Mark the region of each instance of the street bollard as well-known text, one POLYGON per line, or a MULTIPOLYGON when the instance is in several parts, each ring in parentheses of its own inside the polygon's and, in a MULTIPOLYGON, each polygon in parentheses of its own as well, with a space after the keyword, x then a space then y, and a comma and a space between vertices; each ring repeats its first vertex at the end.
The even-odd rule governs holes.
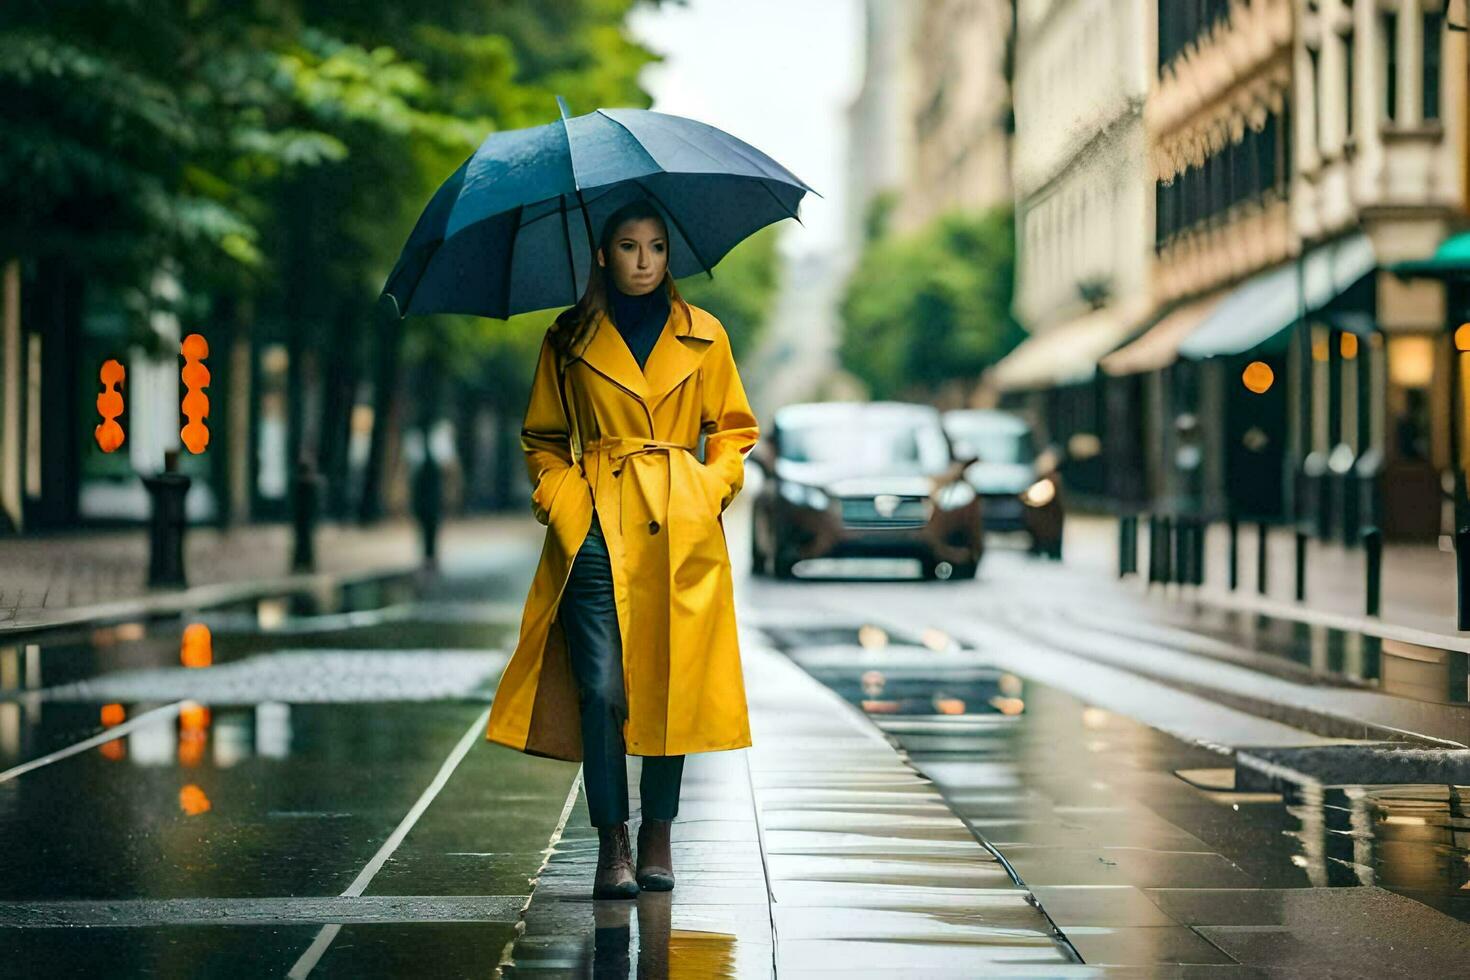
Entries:
POLYGON ((1308 534, 1299 527, 1295 530, 1295 597, 1298 602, 1304 602, 1306 598, 1306 579, 1308 534))
POLYGON ((1159 552, 1159 520, 1157 516, 1151 514, 1148 518, 1148 539, 1149 559, 1147 577, 1147 582, 1151 585, 1156 582, 1160 581, 1159 574, 1160 567, 1159 552))
POLYGON ((1193 559, 1191 581, 1196 586, 1203 586, 1205 574, 1206 540, 1207 524, 1203 519, 1197 519, 1194 526, 1194 538, 1192 555, 1193 559))
POLYGON ((1137 515, 1124 515, 1119 519, 1118 570, 1120 578, 1137 573, 1137 515))
POLYGON ((1192 542, 1192 518, 1181 515, 1177 520, 1174 537, 1174 554, 1173 565, 1175 573, 1175 579, 1180 585, 1189 584, 1192 559, 1190 549, 1192 542))
POLYGON ((1128 515, 1128 570, 1130 574, 1137 575, 1139 568, 1139 522, 1138 515, 1128 515))
POLYGON ((294 543, 291 569, 294 573, 315 571, 314 546, 314 534, 320 498, 320 487, 324 481, 322 476, 316 472, 312 459, 304 454, 299 460, 293 478, 292 491, 294 543))
POLYGON ((141 477, 151 503, 150 526, 149 586, 186 588, 187 584, 184 556, 184 544, 187 525, 185 499, 192 480, 188 475, 177 472, 178 449, 165 450, 165 469, 154 475, 141 477))
POLYGON ((1459 526, 1455 534, 1455 544, 1457 571, 1457 629, 1462 630, 1470 630, 1470 526, 1459 526))
POLYGON ((1366 588, 1365 607, 1367 616, 1376 617, 1380 615, 1381 601, 1382 531, 1375 527, 1368 527, 1362 533, 1366 564, 1366 588))
POLYGON ((1166 515, 1160 518, 1160 582, 1167 585, 1173 581, 1173 562, 1174 522, 1172 518, 1166 515))
POLYGON ((1239 580, 1238 551, 1239 519, 1233 516, 1228 519, 1228 559, 1227 566, 1228 590, 1233 592, 1238 588, 1239 580))
POLYGON ((1257 524, 1257 593, 1265 596, 1268 592, 1268 525, 1264 520, 1257 524))

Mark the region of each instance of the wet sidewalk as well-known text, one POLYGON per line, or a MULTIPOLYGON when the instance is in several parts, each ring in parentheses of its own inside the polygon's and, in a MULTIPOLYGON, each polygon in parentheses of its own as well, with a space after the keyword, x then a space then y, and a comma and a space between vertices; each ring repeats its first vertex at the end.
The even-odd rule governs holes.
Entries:
POLYGON ((1262 778, 1249 756, 1345 746, 1105 668, 1046 644, 1030 642, 1017 625, 1054 619, 1036 600, 997 596, 973 617, 958 612, 977 601, 976 590, 929 591, 905 616, 877 615, 874 586, 802 583, 798 602, 763 589, 761 623, 785 654, 816 678, 864 710, 970 827, 1007 861, 1089 969, 1106 976, 1309 977, 1362 978, 1459 975, 1470 932, 1464 840, 1466 791, 1464 787, 1262 778), (1015 607, 1009 620, 996 605, 1015 607))
MULTIPOLYGON (((92 529, 0 539, 0 633, 49 627, 94 619, 132 616, 223 603, 262 594, 318 587, 335 580, 410 572, 419 566, 422 546, 417 522, 399 517, 364 528, 352 523, 322 522, 315 536, 316 573, 292 574, 293 534, 290 524, 250 524, 222 530, 211 527, 190 527, 185 540, 185 565, 189 589, 148 587, 149 542, 147 529, 101 531, 92 529)), ((446 521, 440 532, 440 561, 451 564, 485 553, 485 541, 525 543, 540 528, 518 512, 510 515, 480 515, 446 521)))
MULTIPOLYGON (((1205 601, 1282 616, 1315 616, 1355 622, 1376 622, 1386 627, 1425 632, 1466 643, 1470 636, 1456 629, 1456 574, 1454 553, 1430 544, 1386 544, 1383 552, 1381 614, 1375 621, 1365 615, 1366 573, 1364 549, 1314 540, 1309 543, 1305 602, 1295 601, 1295 539, 1290 528, 1270 527, 1267 539, 1266 589, 1259 590, 1257 572, 1258 527, 1242 523, 1237 540, 1237 590, 1228 590, 1228 529, 1221 523, 1207 529, 1204 587, 1190 592, 1205 601)), ((1089 515, 1068 515, 1065 554, 1068 566, 1117 579, 1118 524, 1114 518, 1089 515)), ((1141 526, 1138 540, 1140 581, 1146 581, 1148 549, 1147 527, 1141 526)))
POLYGON ((589 897, 598 843, 580 796, 535 887, 522 934, 512 948, 506 976, 628 976, 634 967, 643 975, 758 976, 823 974, 850 976, 1064 976, 1088 973, 992 852, 982 845, 938 793, 859 711, 782 656, 753 631, 741 636, 754 743, 751 749, 690 756, 673 842, 678 886, 672 894, 643 894, 636 902, 594 901, 589 897))

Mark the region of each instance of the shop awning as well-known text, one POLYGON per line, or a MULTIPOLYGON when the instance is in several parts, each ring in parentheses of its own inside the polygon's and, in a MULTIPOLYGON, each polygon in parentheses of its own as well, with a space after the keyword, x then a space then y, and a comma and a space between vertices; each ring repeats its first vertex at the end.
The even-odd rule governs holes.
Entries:
POLYGON ((1162 369, 1177 360, 1180 344, 1223 302, 1224 294, 1218 293, 1206 298, 1178 306, 1161 317, 1139 337, 1102 358, 1099 365, 1105 373, 1115 376, 1131 375, 1162 369))
POLYGON ((988 381, 1002 391, 1035 390, 1088 381, 1095 373, 1098 360, 1128 338, 1137 325, 1138 315, 1136 309, 1114 306, 1093 311, 1067 323, 1033 335, 989 370, 988 381))
POLYGON ((1430 258, 1399 262, 1389 266, 1390 270, 1404 278, 1421 277, 1451 279, 1470 279, 1470 231, 1452 236, 1441 243, 1430 258))
MULTIPOLYGON (((1317 313, 1376 267, 1376 258, 1370 238, 1360 232, 1311 250, 1300 258, 1254 276, 1225 298, 1178 347, 1180 355, 1194 359, 1237 354, 1266 345, 1285 347, 1286 330, 1296 322, 1301 313, 1317 313)), ((1356 333, 1371 331, 1372 319, 1360 317, 1340 317, 1342 327, 1356 333)))

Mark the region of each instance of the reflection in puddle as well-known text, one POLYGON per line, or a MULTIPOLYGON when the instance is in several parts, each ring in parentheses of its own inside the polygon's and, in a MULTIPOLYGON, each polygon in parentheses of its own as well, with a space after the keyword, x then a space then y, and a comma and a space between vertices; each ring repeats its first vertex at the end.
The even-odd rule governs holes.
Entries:
MULTIPOLYGON (((1044 884, 1125 885, 1135 888, 1286 889, 1380 886, 1470 922, 1470 787, 1447 785, 1325 785, 1266 778, 1231 765, 1231 756, 1190 744, 1049 687, 988 668, 982 651, 940 654, 899 635, 886 635, 882 649, 863 648, 856 629, 768 627, 774 642, 811 674, 867 712, 947 794, 957 809, 1029 879, 1033 875, 1044 884), (1005 714, 1009 698, 1019 702, 1013 715, 1005 714)), ((1321 668, 1372 674, 1380 662, 1367 645, 1335 630, 1301 632, 1303 659, 1321 668)), ((1424 688, 1443 692, 1456 684, 1455 658, 1424 659, 1421 651, 1382 645, 1385 688, 1402 658, 1433 679, 1424 688)), ((1362 761, 1346 760, 1349 772, 1367 773, 1362 761)), ((1309 751, 1361 751, 1361 746, 1328 747, 1309 751)))
POLYGON ((672 929, 672 892, 641 892, 636 901, 594 901, 594 928, 587 957, 592 976, 598 980, 636 976, 640 978, 668 978, 672 980, 717 980, 736 976, 735 936, 727 933, 672 929), (634 948, 636 947, 636 974, 632 973, 634 948))
POLYGON ((925 630, 917 642, 897 642, 879 627, 867 623, 855 629, 835 627, 766 627, 774 642, 813 676, 870 715, 934 716, 1019 715, 1024 712, 1023 682, 1018 676, 976 663, 973 650, 961 646, 947 634, 937 629, 925 630))

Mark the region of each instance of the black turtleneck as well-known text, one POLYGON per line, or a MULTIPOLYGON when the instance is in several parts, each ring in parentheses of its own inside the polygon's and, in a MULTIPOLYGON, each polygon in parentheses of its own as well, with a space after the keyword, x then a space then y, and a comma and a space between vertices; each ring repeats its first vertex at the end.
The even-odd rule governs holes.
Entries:
POLYGON ((661 283, 648 293, 640 295, 629 295, 619 290, 612 278, 608 276, 607 283, 611 317, 620 334, 642 370, 666 323, 671 308, 665 284, 661 283))

